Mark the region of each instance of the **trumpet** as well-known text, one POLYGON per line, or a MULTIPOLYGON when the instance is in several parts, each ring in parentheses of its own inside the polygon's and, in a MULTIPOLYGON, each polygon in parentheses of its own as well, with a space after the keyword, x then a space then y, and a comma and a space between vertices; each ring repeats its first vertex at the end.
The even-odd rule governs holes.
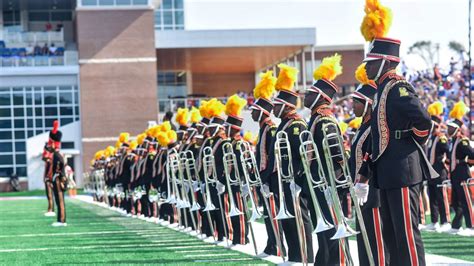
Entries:
MULTIPOLYGON (((217 209, 212 202, 211 196, 210 194, 211 192, 209 188, 211 184, 216 185, 218 181, 216 169, 215 165, 215 161, 212 148, 208 146, 203 149, 202 165, 204 172, 204 177, 206 188, 206 206, 204 210, 206 212, 208 212, 208 218, 210 218, 209 211, 213 211, 217 209)), ((220 196, 216 195, 218 199, 222 222, 224 230, 224 233, 227 239, 227 244, 229 245, 228 241, 229 239, 226 226, 225 227, 226 221, 224 215, 222 201, 220 196)), ((214 229, 212 222, 210 222, 210 227, 213 233, 214 229)))
POLYGON ((241 182, 240 177, 238 173, 236 156, 233 150, 232 143, 227 142, 224 143, 222 148, 224 152, 223 158, 224 168, 224 172, 226 179, 226 183, 229 196, 230 207, 229 216, 231 217, 240 215, 244 214, 237 208, 234 199, 232 195, 232 189, 231 191, 232 186, 236 186, 241 187, 241 182), (234 177, 232 177, 231 170, 234 169, 234 177))
MULTIPOLYGON (((249 221, 254 221, 263 216, 257 209, 252 196, 251 188, 255 189, 262 188, 263 184, 261 180, 256 161, 254 153, 250 150, 250 143, 243 141, 240 144, 240 151, 241 149, 240 159, 243 171, 244 177, 248 186, 251 199, 252 209, 252 215, 249 221)), ((282 249, 283 244, 282 244, 280 236, 273 222, 274 217, 272 217, 272 213, 269 206, 268 197, 271 195, 263 195, 263 200, 271 220, 271 225, 273 233, 275 237, 277 246, 280 251, 280 254, 284 262, 285 258, 282 249)))
POLYGON ((275 219, 279 220, 284 219, 295 218, 297 229, 297 233, 300 251, 303 264, 307 264, 306 239, 304 231, 304 225, 299 203, 299 196, 301 192, 301 188, 295 183, 293 170, 291 149, 287 133, 283 131, 277 132, 275 143, 275 157, 277 169, 280 201, 279 212, 275 219), (289 212, 285 200, 284 190, 283 185, 289 184, 291 192, 295 215, 293 215, 289 212), (282 161, 286 161, 287 165, 286 170, 282 161))
POLYGON ((328 184, 323 170, 322 165, 319 154, 318 149, 313 139, 313 134, 309 131, 305 130, 299 135, 300 141, 300 146, 299 151, 302 159, 302 163, 309 188, 310 197, 313 203, 314 211, 317 219, 317 223, 315 228, 313 232, 315 234, 334 228, 334 225, 327 221, 322 212, 321 206, 317 198, 314 190, 317 189, 324 193, 328 189, 328 184), (314 161, 318 166, 318 172, 319 180, 315 179, 311 171, 311 165, 314 161))
MULTIPOLYGON (((348 225, 343 213, 337 194, 337 189, 348 189, 350 193, 353 202, 358 202, 351 177, 346 155, 344 153, 343 140, 337 125, 333 123, 322 125, 323 139, 323 148, 326 164, 328 168, 328 177, 330 184, 331 193, 335 219, 336 233, 331 239, 337 239, 341 240, 359 233, 348 225), (336 175, 336 169, 334 163, 334 161, 338 162, 342 169, 342 175, 338 178, 336 175)), ((374 265, 374 262, 365 226, 360 207, 358 204, 354 204, 357 219, 359 223, 365 248, 366 250, 370 266, 374 265)), ((349 250, 347 250, 345 245, 343 245, 343 251, 346 255, 349 261, 351 261, 349 250)))

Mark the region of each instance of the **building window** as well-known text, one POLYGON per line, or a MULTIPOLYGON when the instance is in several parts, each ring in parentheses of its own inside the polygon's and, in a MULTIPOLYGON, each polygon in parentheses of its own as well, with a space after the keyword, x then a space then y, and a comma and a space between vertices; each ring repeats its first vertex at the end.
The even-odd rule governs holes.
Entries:
POLYGON ((170 72, 158 72, 158 88, 159 110, 160 112, 164 112, 173 109, 170 105, 170 99, 183 98, 187 97, 187 92, 186 71, 170 72))
POLYGON ((73 86, 55 86, 39 87, 0 87, 0 177, 8 177, 14 170, 20 177, 26 177, 27 173, 26 146, 26 139, 51 130, 54 120, 59 120, 61 126, 63 126, 79 120, 79 103, 77 87, 73 86))
POLYGON ((183 0, 162 0, 160 5, 155 11, 155 29, 162 30, 184 30, 184 11, 183 0))

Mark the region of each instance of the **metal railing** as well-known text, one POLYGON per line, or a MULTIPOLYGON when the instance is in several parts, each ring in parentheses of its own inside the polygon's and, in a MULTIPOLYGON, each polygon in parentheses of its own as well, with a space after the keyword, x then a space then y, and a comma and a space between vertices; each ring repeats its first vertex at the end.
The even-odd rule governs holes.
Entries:
POLYGON ((80 7, 112 7, 131 6, 151 6, 152 0, 78 0, 77 2, 77 6, 80 7))
POLYGON ((13 32, 3 31, 3 40, 8 44, 7 47, 13 46, 17 46, 18 44, 39 43, 46 43, 49 45, 53 43, 64 43, 64 30, 62 29, 59 31, 35 32, 13 32))
POLYGON ((0 67, 48 67, 55 66, 78 65, 78 51, 65 51, 63 56, 18 56, 0 57, 0 67))

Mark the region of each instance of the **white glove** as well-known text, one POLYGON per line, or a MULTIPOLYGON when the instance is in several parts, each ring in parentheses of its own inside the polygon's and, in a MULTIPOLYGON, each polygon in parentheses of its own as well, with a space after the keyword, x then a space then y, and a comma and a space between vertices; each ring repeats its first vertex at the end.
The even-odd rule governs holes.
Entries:
POLYGON ((199 185, 199 181, 192 181, 193 191, 196 192, 200 190, 201 188, 200 183, 199 185))
POLYGON ((354 187, 355 193, 357 197, 358 204, 361 206, 365 203, 367 202, 369 190, 369 185, 367 184, 361 183, 357 183, 354 187))
POLYGON ((219 195, 223 194, 225 191, 225 185, 221 183, 218 180, 217 182, 216 189, 219 195))
POLYGON ((244 198, 249 195, 249 187, 247 185, 243 185, 242 188, 242 197, 244 197, 244 198))
POLYGON ((270 194, 270 189, 268 185, 267 184, 263 184, 260 189, 261 192, 263 197, 268 198, 270 194))
POLYGON ((326 188, 323 192, 327 202, 328 206, 332 206, 333 205, 333 201, 331 191, 330 187, 326 188))

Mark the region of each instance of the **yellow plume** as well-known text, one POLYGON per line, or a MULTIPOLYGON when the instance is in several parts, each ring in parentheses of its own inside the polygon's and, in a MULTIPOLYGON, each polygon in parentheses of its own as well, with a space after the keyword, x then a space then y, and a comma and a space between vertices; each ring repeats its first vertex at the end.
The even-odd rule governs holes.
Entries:
POLYGON ((427 110, 430 115, 434 116, 438 116, 442 114, 443 112, 443 104, 441 102, 437 101, 428 106, 427 110))
POLYGON ((208 107, 207 107, 209 118, 210 118, 222 115, 225 109, 225 105, 217 99, 216 98, 212 98, 208 103, 208 107))
POLYGON ((269 100, 271 97, 275 91, 275 87, 277 80, 277 78, 273 76, 273 71, 268 71, 264 73, 260 73, 260 81, 254 89, 254 95, 255 99, 263 98, 269 100))
POLYGON ((358 117, 353 119, 349 122, 348 126, 351 128, 356 129, 357 129, 361 126, 362 122, 362 117, 358 117))
POLYGON ((173 130, 171 130, 167 132, 167 136, 169 140, 169 143, 173 143, 176 142, 177 138, 177 133, 173 130))
POLYGON ((160 129, 160 131, 166 132, 170 130, 171 130, 171 127, 172 129, 170 122, 168 121, 166 121, 162 123, 160 129))
POLYGON ((200 115, 204 118, 210 118, 208 112, 208 101, 204 100, 202 100, 200 105, 199 108, 200 115))
POLYGON ((225 108, 225 111, 226 115, 236 116, 240 116, 243 108, 247 103, 247 101, 236 94, 235 94, 228 98, 225 108))
POLYGON ((119 141, 121 140, 117 140, 115 144, 115 148, 118 149, 121 147, 122 143, 122 142, 119 141))
POLYGON ((390 9, 380 4, 379 0, 366 0, 365 10, 365 15, 363 19, 362 23, 360 27, 361 32, 366 41, 371 41, 376 38, 385 37, 391 25, 392 21, 392 13, 390 9))
POLYGON ((137 144, 140 145, 143 143, 145 138, 146 138, 146 134, 142 133, 142 134, 137 135, 137 139, 135 140, 137 140, 137 144))
POLYGON ((130 141, 129 140, 129 138, 130 134, 126 132, 122 132, 124 133, 120 133, 119 137, 119 141, 122 143, 130 141))
POLYGON ((294 84, 297 79, 297 75, 298 71, 296 68, 289 66, 285 64, 277 64, 280 69, 280 70, 275 87, 276 87, 277 90, 282 90, 291 91, 293 88, 294 84))
POLYGON ((130 142, 129 149, 133 150, 137 148, 138 144, 137 140, 133 140, 130 142))
POLYGON ((190 112, 191 118, 191 122, 194 123, 198 123, 202 118, 200 112, 200 110, 193 106, 190 112))
POLYGON ((341 120, 338 124, 341 131, 341 134, 344 135, 348 128, 348 124, 342 121, 341 120))
POLYGON ((314 71, 313 76, 315 80, 325 79, 331 81, 335 79, 336 77, 342 73, 341 58, 342 60, 341 55, 340 55, 336 53, 332 56, 328 57, 325 57, 319 67, 314 71))
POLYGON ((463 101, 458 101, 453 107, 450 113, 449 114, 450 117, 455 119, 462 120, 462 118, 469 110, 469 109, 463 101))
POLYGON ((176 118, 176 122, 178 122, 178 124, 182 126, 186 126, 188 124, 190 117, 189 112, 187 108, 178 108, 176 118))
POLYGON ((105 155, 107 158, 115 154, 115 148, 112 146, 108 146, 105 150, 105 155))
POLYGON ((158 141, 160 146, 165 147, 169 144, 169 139, 167 135, 167 132, 160 131, 159 133, 158 131, 157 138, 158 141))
POLYGON ((95 159, 96 160, 100 160, 104 155, 104 151, 102 150, 100 150, 96 152, 94 157, 95 159))
POLYGON ((355 77, 358 82, 364 85, 371 84, 371 85, 375 85, 375 81, 371 80, 368 78, 365 66, 366 66, 366 63, 361 63, 357 68, 355 72, 355 77))
POLYGON ((243 139, 248 142, 254 145, 256 144, 256 138, 250 131, 246 131, 244 134, 243 139))

